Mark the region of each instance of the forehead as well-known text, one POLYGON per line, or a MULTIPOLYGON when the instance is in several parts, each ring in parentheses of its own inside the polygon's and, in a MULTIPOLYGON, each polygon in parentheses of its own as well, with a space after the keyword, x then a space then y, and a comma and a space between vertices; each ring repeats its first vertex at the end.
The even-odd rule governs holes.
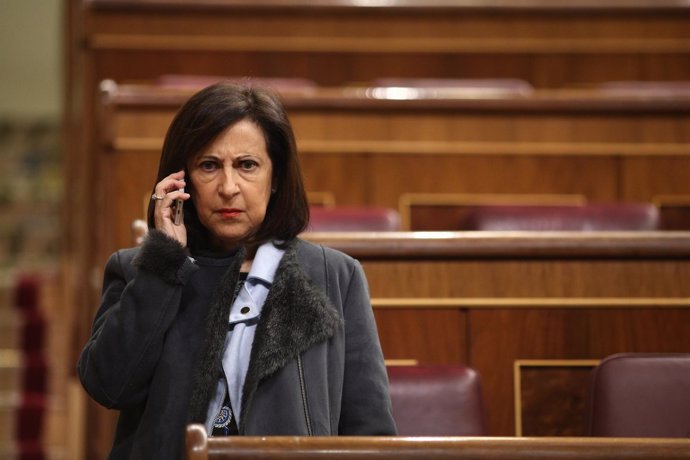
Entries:
POLYGON ((209 141, 193 158, 197 158, 205 154, 233 154, 250 153, 260 155, 264 154, 268 155, 266 138, 263 130, 260 125, 249 119, 242 119, 228 126, 224 129, 214 138, 209 141))

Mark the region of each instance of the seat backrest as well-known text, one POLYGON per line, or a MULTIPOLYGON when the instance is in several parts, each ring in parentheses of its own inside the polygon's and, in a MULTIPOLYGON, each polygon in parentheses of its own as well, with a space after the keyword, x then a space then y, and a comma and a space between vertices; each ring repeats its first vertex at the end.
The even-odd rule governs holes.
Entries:
POLYGON ((328 207, 312 206, 310 209, 310 219, 308 231, 317 232, 362 231, 396 231, 400 230, 400 217, 397 211, 389 208, 373 207, 328 207))
POLYGON ((622 437, 690 437, 690 354, 669 354, 624 353, 608 356, 594 369, 590 392, 590 404, 588 416, 588 431, 591 436, 622 437))
POLYGON ((658 208, 652 204, 644 203, 617 203, 613 204, 567 205, 560 206, 544 205, 528 205, 524 206, 516 205, 478 206, 469 213, 462 227, 465 230, 504 231, 650 231, 660 229, 660 220, 658 208))
POLYGON ((486 435, 484 408, 479 376, 473 369, 458 365, 416 365, 414 366, 388 366, 388 372, 394 417, 398 430, 400 436, 479 436, 486 435))

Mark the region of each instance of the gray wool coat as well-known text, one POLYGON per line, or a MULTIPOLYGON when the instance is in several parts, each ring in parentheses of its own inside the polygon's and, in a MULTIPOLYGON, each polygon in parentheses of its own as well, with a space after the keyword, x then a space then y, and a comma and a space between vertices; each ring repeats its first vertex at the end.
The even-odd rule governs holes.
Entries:
MULTIPOLYGON (((154 229, 140 248, 125 249, 112 254, 105 267, 102 301, 93 324, 92 335, 82 351, 77 367, 82 384, 93 399, 106 407, 120 411, 110 459, 182 459, 184 455, 184 430, 187 423, 204 423, 210 399, 217 383, 232 295, 244 253, 239 253, 207 311, 189 311, 181 301, 186 283, 197 269, 180 245, 154 229)), ((358 262, 343 253, 297 239, 290 242, 278 268, 257 327, 243 392, 240 434, 249 435, 391 435, 397 434, 391 411, 387 377, 363 270, 358 262)))

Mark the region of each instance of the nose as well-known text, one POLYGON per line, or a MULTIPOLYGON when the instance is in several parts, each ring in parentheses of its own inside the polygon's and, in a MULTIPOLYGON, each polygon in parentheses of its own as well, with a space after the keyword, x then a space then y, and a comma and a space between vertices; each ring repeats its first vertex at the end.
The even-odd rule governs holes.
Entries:
POLYGON ((222 196, 227 197, 231 197, 239 193, 238 178, 233 167, 229 169, 224 169, 219 181, 218 188, 218 193, 222 196))

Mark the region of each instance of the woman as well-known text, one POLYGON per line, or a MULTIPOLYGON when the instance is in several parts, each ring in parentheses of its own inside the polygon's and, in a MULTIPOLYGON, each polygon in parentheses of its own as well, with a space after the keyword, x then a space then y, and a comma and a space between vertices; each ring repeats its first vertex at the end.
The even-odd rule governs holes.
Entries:
POLYGON ((176 459, 184 456, 184 430, 187 423, 203 423, 211 435, 395 435, 385 369, 365 279, 360 263, 342 253, 297 239, 308 223, 308 208, 292 128, 280 100, 265 90, 220 82, 197 93, 179 110, 166 136, 148 215, 149 233, 140 248, 121 250, 112 255, 106 265, 102 301, 93 324, 93 332, 80 357, 78 371, 84 388, 99 404, 121 411, 110 459, 176 459), (184 221, 174 224, 176 206, 183 206, 184 221))

